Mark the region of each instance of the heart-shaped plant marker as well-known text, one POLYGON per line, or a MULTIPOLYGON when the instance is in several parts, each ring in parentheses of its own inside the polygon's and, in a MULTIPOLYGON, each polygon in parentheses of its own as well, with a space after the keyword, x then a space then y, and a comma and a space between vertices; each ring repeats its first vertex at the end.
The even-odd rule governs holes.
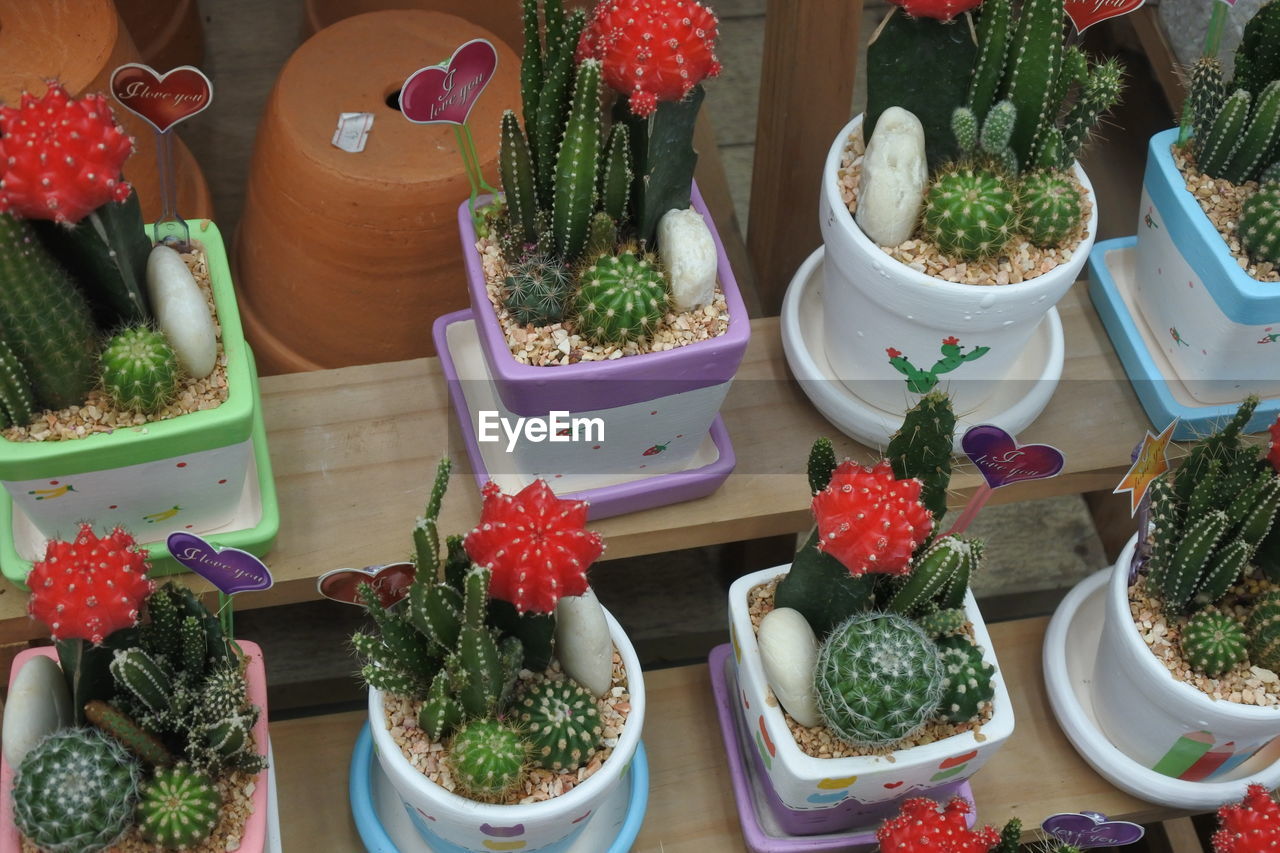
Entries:
POLYGON ((320 576, 317 581, 317 589, 321 595, 334 601, 360 606, 364 604, 358 593, 359 585, 366 583, 372 585, 383 607, 389 607, 407 596, 409 588, 415 576, 415 566, 407 561, 379 566, 370 566, 360 569, 343 568, 330 571, 320 576))
POLYGON ((115 69, 111 78, 111 91, 116 100, 127 109, 143 118, 159 132, 164 133, 180 122, 203 111, 210 105, 212 98, 212 84, 203 72, 192 66, 180 66, 161 75, 149 66, 138 63, 128 63, 115 69))
POLYGON ((1144 0, 1066 0, 1065 5, 1066 14, 1071 20, 1077 32, 1082 34, 1085 30, 1101 21, 1131 13, 1143 5, 1144 0))
POLYGON ((1037 444, 1019 445, 1014 438, 998 426, 986 424, 970 428, 962 438, 962 449, 975 465, 988 485, 993 489, 1028 480, 1051 478, 1060 473, 1064 464, 1063 453, 1053 446, 1037 444))
POLYGON ((274 583, 269 569, 259 558, 245 551, 231 547, 219 549, 201 537, 190 533, 180 531, 169 534, 166 545, 174 559, 189 570, 203 577, 215 586, 219 591, 228 596, 241 592, 269 589, 274 583))
POLYGON ((1135 843, 1143 837, 1145 830, 1141 825, 1126 821, 1109 821, 1106 816, 1096 812, 1084 811, 1077 813, 1061 813, 1049 816, 1042 823, 1043 831, 1063 843, 1081 848, 1123 846, 1135 843))
POLYGON ((477 99, 493 77, 497 67, 497 53, 493 45, 485 39, 475 39, 460 46, 447 62, 419 69, 407 78, 400 92, 399 100, 401 111, 408 120, 421 124, 444 123, 461 125, 466 122, 477 99))

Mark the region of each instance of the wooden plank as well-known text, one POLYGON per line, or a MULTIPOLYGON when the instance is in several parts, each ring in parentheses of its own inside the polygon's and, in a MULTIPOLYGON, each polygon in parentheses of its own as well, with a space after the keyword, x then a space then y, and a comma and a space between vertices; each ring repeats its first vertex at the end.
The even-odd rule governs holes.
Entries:
MULTIPOLYGON (((1039 653, 1047 619, 1039 618, 988 626, 1014 703, 1015 732, 972 782, 980 820, 997 825, 1016 815, 1028 828, 1025 840, 1033 840, 1040 820, 1052 813, 1079 810, 1081 802, 1115 818, 1147 823, 1176 818, 1179 812, 1141 801, 1112 787, 1080 758, 1054 721, 1044 689, 1039 653)), ((648 710, 644 736, 650 766, 651 784, 647 818, 633 850, 644 853, 737 853, 744 848, 705 665, 645 672, 648 710)), ((349 815, 344 774, 357 733, 367 717, 364 712, 273 722, 272 729, 285 849, 361 849, 349 815)))
POLYGON ((818 225, 818 177, 829 146, 850 115, 857 62, 858 33, 863 11, 863 0, 768 0, 747 244, 752 258, 763 309, 770 314, 778 313, 787 284, 798 266, 821 242, 818 225))
MULTIPOLYGON (((396 561, 409 552, 411 525, 424 504, 436 460, 446 452, 455 459, 455 478, 441 520, 442 531, 465 532, 478 519, 480 499, 465 457, 437 359, 426 359, 263 378, 263 407, 279 496, 281 528, 278 544, 268 559, 277 583, 271 590, 238 597, 237 607, 252 608, 316 599, 315 578, 328 569, 396 561)), ((786 368, 776 317, 754 321, 752 342, 722 412, 737 454, 737 470, 716 494, 698 501, 631 514, 592 524, 606 536, 609 559, 793 533, 810 524, 803 460, 815 435, 832 435, 838 453, 867 462, 876 454, 840 435, 811 405, 786 368)), ((1132 445, 1148 424, 1080 283, 1060 303, 1068 350, 1063 377, 1046 411, 1019 439, 1052 444, 1064 450, 1067 464, 1062 476, 998 490, 991 500, 998 502, 1112 489, 1127 466, 1132 445)), ((0 584, 0 643, 41 636, 40 627, 25 617, 25 595, 7 583, 0 584)), ((974 469, 962 465, 953 478, 953 504, 963 503, 979 483, 974 469)), ((206 583, 184 575, 183 582, 204 592, 206 583)))

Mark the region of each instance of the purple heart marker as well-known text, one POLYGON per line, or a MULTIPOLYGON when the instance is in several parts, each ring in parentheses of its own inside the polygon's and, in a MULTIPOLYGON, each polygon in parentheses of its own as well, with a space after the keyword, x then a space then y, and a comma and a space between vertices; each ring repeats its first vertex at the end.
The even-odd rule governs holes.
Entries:
POLYGON ((1045 833, 1064 843, 1083 848, 1123 846, 1135 843, 1143 837, 1145 830, 1141 825, 1126 821, 1111 821, 1098 812, 1085 811, 1078 813, 1061 813, 1050 816, 1043 821, 1041 827, 1045 833))
POLYGON ((962 449, 973 462, 990 488, 995 489, 1017 482, 1055 477, 1064 467, 1064 455, 1054 446, 1039 444, 1018 445, 1014 438, 998 426, 986 424, 971 427, 962 438, 962 449))
POLYGON ((218 549, 199 536, 184 532, 173 532, 167 539, 167 546, 174 559, 186 568, 210 581, 218 590, 227 595, 248 591, 264 590, 273 586, 273 579, 267 566, 257 557, 247 552, 233 548, 218 549))

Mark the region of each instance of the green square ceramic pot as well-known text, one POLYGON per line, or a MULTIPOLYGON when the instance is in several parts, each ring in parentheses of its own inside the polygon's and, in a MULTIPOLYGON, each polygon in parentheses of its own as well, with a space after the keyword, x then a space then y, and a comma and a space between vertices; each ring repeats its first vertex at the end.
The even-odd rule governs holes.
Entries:
POLYGON ((203 533, 225 527, 235 518, 253 458, 251 434, 259 401, 238 310, 225 247, 217 227, 206 221, 189 221, 191 235, 205 247, 227 364, 228 399, 217 407, 166 420, 69 441, 30 443, 0 442, 0 481, 16 509, 45 537, 70 537, 81 520, 92 519, 98 527, 125 526, 141 541, 162 541, 171 531, 182 530, 203 533))

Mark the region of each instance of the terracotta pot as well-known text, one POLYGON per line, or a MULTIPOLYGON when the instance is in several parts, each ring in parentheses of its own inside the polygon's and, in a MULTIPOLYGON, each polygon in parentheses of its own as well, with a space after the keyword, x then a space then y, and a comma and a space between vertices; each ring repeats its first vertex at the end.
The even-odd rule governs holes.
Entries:
MULTIPOLYGON (((469 195, 469 185, 450 125, 413 125, 386 103, 409 74, 426 64, 447 59, 460 43, 479 36, 495 40, 494 34, 454 16, 424 11, 383 11, 348 18, 310 38, 287 62, 270 96, 258 132, 236 254, 247 331, 265 373, 406 359, 434 354, 429 325, 436 316, 465 307, 468 300, 453 223, 457 203, 469 195), (348 153, 330 144, 341 112, 369 112, 376 116, 363 153, 348 153)), ((490 183, 495 184, 501 111, 519 106, 518 59, 497 40, 499 60, 496 74, 469 116, 480 160, 490 183)))
POLYGON ((204 32, 199 10, 196 0, 116 0, 115 5, 145 62, 161 72, 186 64, 199 66, 204 59, 204 32))
MULTIPOLYGON (((523 39, 522 23, 517 3, 467 0, 305 0, 304 23, 307 37, 343 19, 368 12, 392 9, 413 9, 441 12, 461 17, 492 32, 519 54, 523 39)), ((589 0, 569 0, 564 5, 569 8, 590 6, 589 0)))
MULTIPOLYGON (((137 48, 119 18, 111 0, 44 0, 36 4, 23 0, 0 0, 0 102, 16 102, 24 90, 43 93, 46 79, 58 77, 72 95, 107 91, 111 73, 122 63, 143 61, 137 48)), ((137 189, 142 205, 144 221, 159 219, 161 205, 157 172, 155 133, 144 120, 116 105, 115 117, 135 139, 135 151, 124 167, 124 175, 137 189)), ((188 219, 212 218, 213 210, 208 187, 194 157, 180 139, 174 140, 174 152, 177 175, 179 212, 188 219)))

